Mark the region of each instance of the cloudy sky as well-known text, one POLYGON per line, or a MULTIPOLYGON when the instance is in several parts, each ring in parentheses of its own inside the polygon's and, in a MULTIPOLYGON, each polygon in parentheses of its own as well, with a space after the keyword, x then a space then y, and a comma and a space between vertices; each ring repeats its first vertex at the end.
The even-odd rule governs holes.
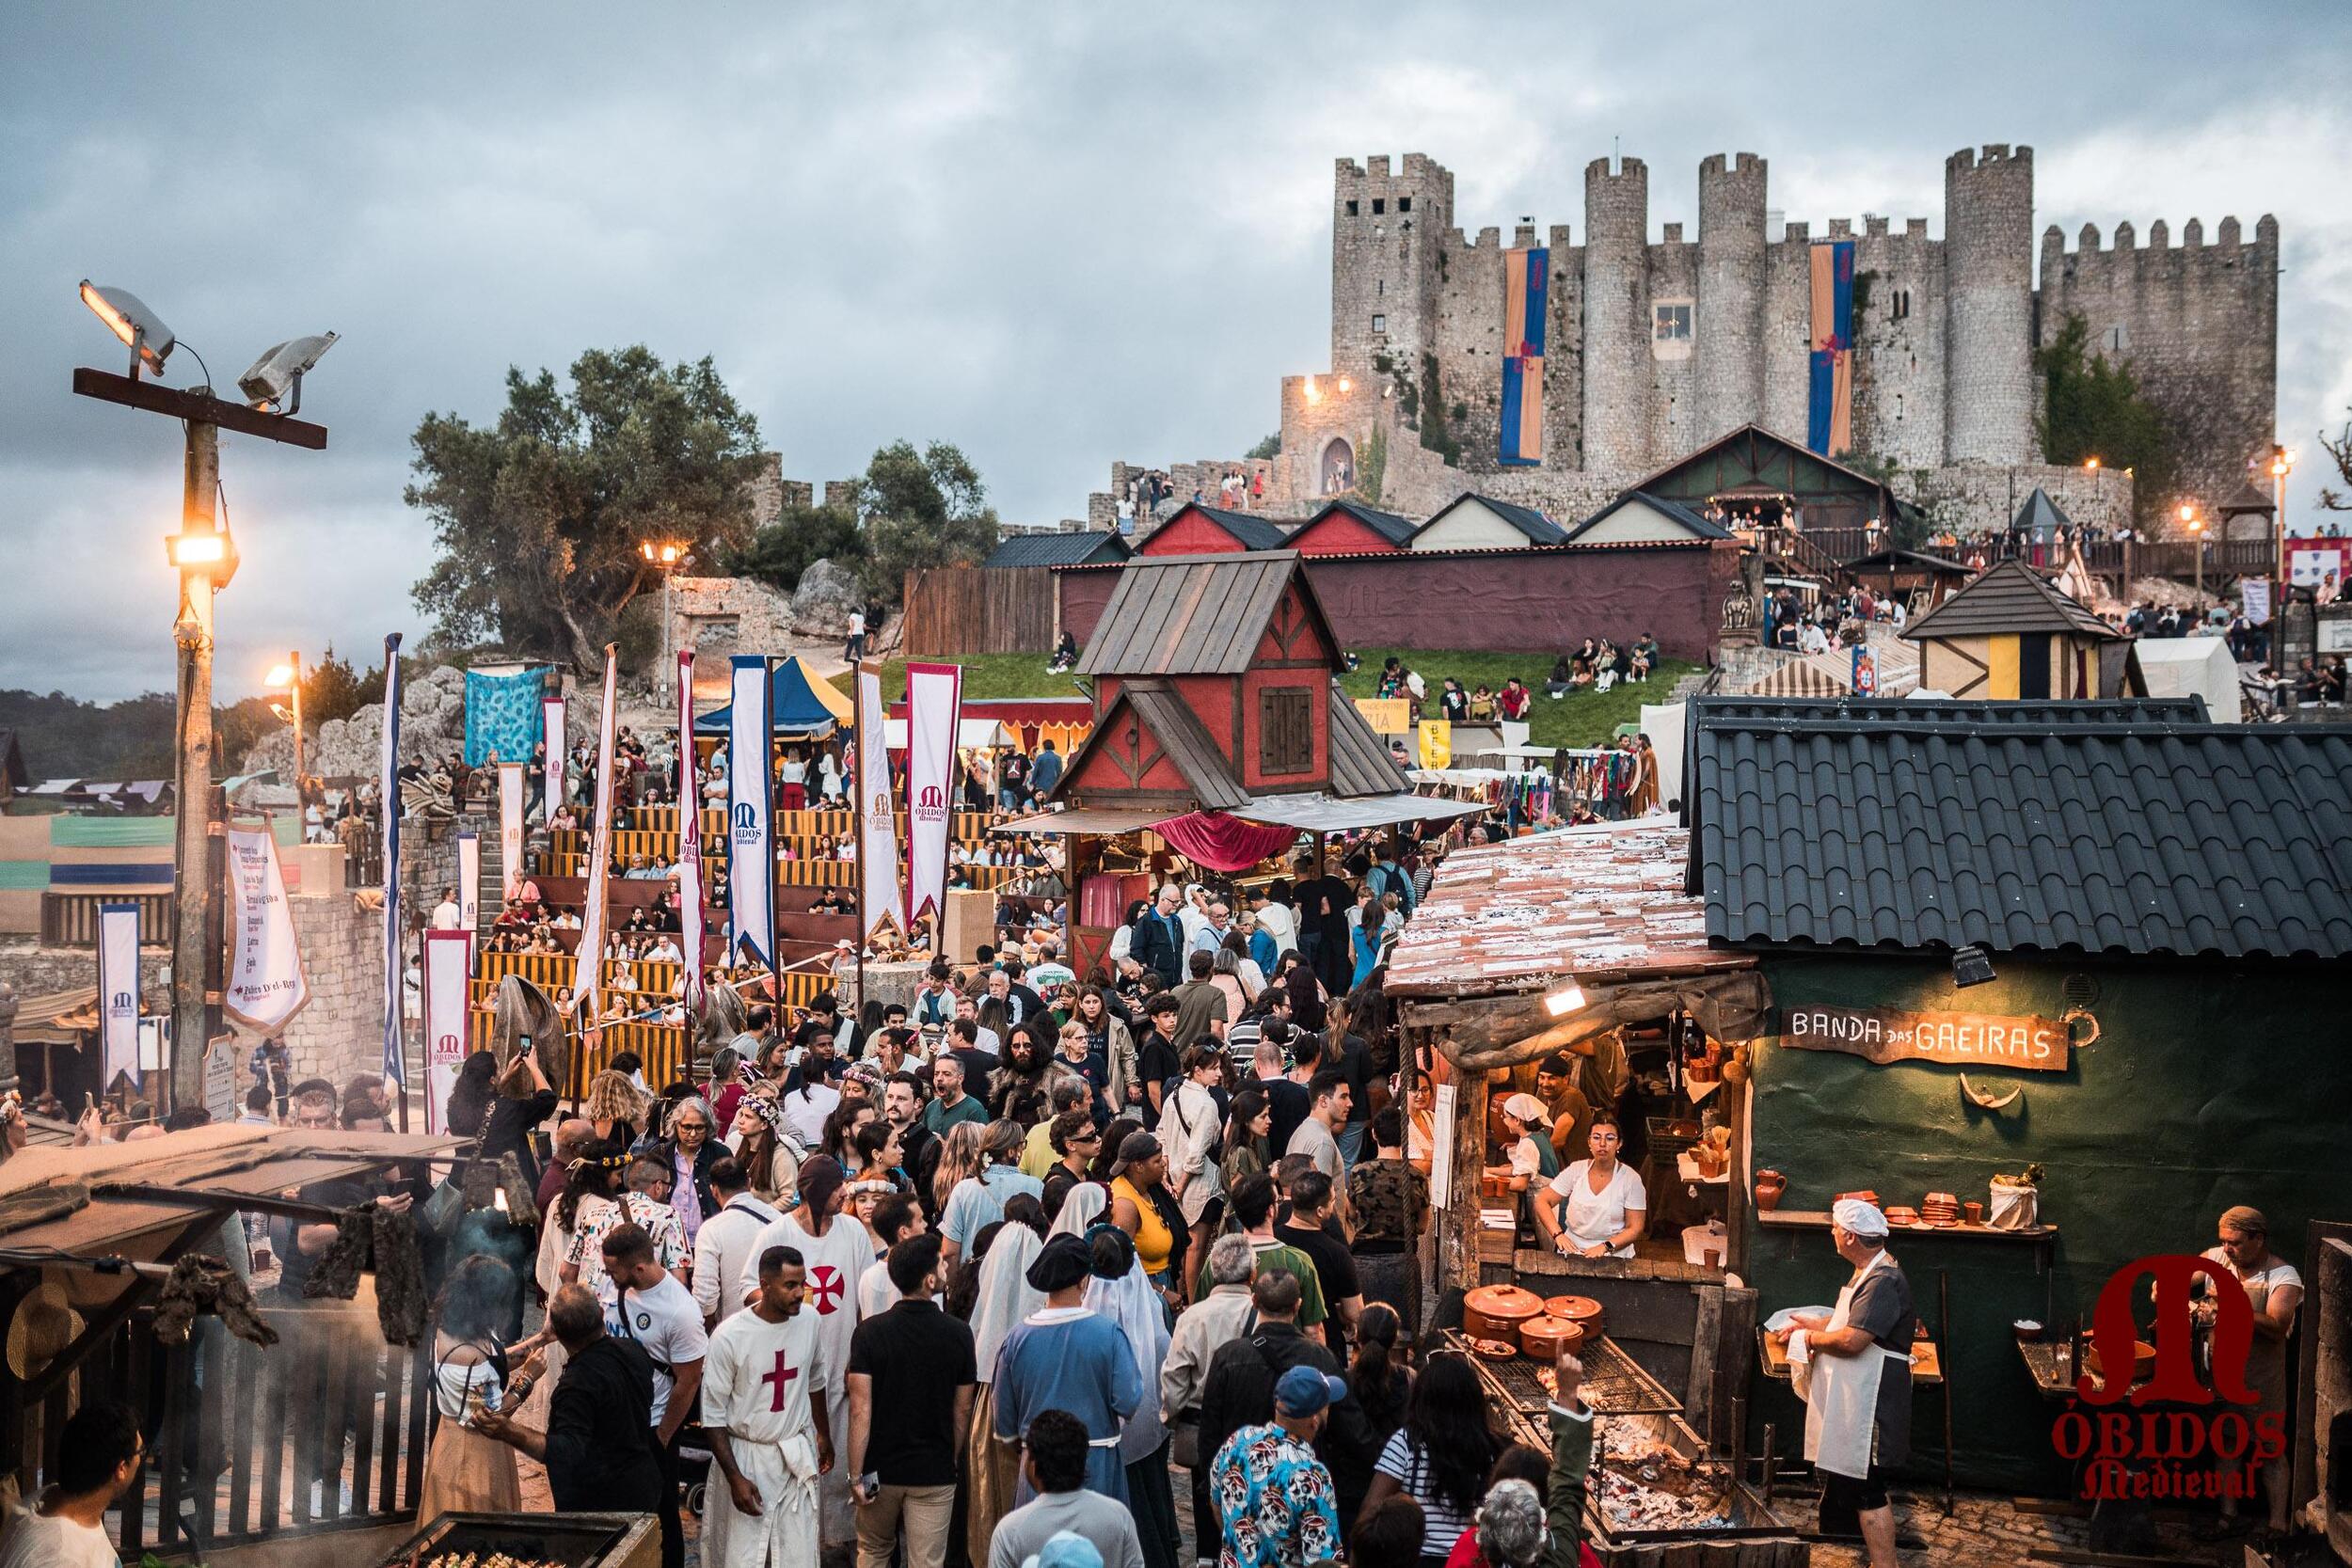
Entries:
POLYGON ((493 419, 507 365, 564 367, 581 348, 644 341, 669 359, 711 355, 795 477, 845 477, 893 437, 959 441, 1011 521, 1077 515, 1109 463, 1234 454, 1276 426, 1278 376, 1324 367, 1327 349, 1329 178, 1334 157, 1424 150, 1454 170, 1461 224, 1581 223, 1581 166, 1617 143, 1652 166, 1652 224, 1695 220, 1695 163, 1711 150, 1754 150, 1771 160, 1772 204, 1793 218, 1926 214, 1940 233, 1942 157, 1985 140, 2035 146, 2040 224, 2182 222, 2276 213, 2282 228, 2280 427, 2308 458, 2293 483, 2298 511, 2317 486, 2313 434, 2352 404, 2351 12, 2334 0, 2248 9, 2166 3, 1901 8, 1291 5, 445 5, 271 7, 223 4, 12 4, 0 12, 0 684, 107 698, 168 688, 172 588, 159 541, 177 517, 178 435, 165 420, 68 395, 73 365, 119 368, 119 352, 73 296, 84 275, 140 293, 228 384, 264 345, 304 331, 344 335, 306 388, 305 412, 333 428, 324 454, 225 437, 223 478, 246 564, 220 604, 221 691, 246 693, 279 648, 369 650, 388 629, 423 632, 407 590, 429 563, 429 531, 401 501, 411 430, 428 409, 493 419))

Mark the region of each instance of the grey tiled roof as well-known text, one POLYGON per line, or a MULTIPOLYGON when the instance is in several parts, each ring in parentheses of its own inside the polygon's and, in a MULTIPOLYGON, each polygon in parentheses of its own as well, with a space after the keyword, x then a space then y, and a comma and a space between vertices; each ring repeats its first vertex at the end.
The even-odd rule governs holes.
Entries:
POLYGON ((1374 508, 1352 500, 1339 499, 1331 502, 1296 531, 1302 532, 1334 512, 1342 513, 1356 519, 1391 543, 1401 546, 1406 544, 1417 531, 1417 526, 1404 516, 1374 508))
POLYGON ((1629 490, 1622 493, 1567 531, 1566 542, 1574 543, 1623 507, 1637 502, 1677 523, 1700 539, 1729 539, 1734 536, 1729 530, 1678 501, 1639 490, 1629 490))
POLYGON ((1476 503, 1523 534, 1533 545, 1543 546, 1565 543, 1567 531, 1538 510, 1471 492, 1465 492, 1434 515, 1413 532, 1423 532, 1455 509, 1466 504, 1476 503))
POLYGON ((2223 725, 2147 716, 2150 704, 1889 704, 1867 705, 1708 700, 1694 705, 1687 775, 1693 890, 1704 893, 1709 938, 1735 945, 1939 951, 1974 942, 1998 952, 2341 958, 2352 955, 2352 727, 2223 725))
POLYGON ((1282 527, 1261 515, 1193 502, 1169 517, 1171 522, 1185 510, 1197 512, 1210 520, 1247 549, 1253 551, 1279 549, 1285 547, 1288 533, 1282 527))
POLYGON ((1003 537, 981 564, 988 567, 1032 567, 1078 564, 1098 561, 1121 561, 1131 553, 1125 540, 1113 531, 1045 531, 1012 534, 1003 537))
POLYGON ((1901 635, 1914 641, 1938 638, 2028 632, 2063 632, 2108 641, 2123 641, 2125 636, 2019 561, 2010 558, 1993 565, 1925 615, 1910 623, 1901 635))

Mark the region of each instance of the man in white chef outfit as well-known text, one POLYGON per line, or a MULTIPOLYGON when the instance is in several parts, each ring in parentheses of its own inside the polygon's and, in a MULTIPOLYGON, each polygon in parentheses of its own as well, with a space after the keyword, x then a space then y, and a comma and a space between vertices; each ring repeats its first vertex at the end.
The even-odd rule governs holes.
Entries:
POLYGON ((803 1310, 804 1260, 791 1245, 771 1245, 756 1258, 757 1292, 748 1307, 727 1317, 708 1340, 701 1391, 704 1427, 718 1472, 707 1489, 701 1552, 706 1568, 814 1568, 819 1554, 818 1481, 834 1463, 815 1315, 803 1310))
POLYGON ((1788 1350, 1793 1378, 1807 1405, 1804 1452, 1823 1476, 1820 1528, 1826 1533, 1862 1534, 1871 1568, 1897 1568, 1896 1521, 1883 1475, 1908 1458, 1911 1412, 1911 1356, 1915 1322, 1911 1288, 1885 1245, 1889 1228, 1884 1214, 1871 1203, 1847 1197, 1834 1206, 1832 1236, 1836 1252, 1855 1270, 1830 1316, 1804 1312, 1792 1317, 1788 1350))

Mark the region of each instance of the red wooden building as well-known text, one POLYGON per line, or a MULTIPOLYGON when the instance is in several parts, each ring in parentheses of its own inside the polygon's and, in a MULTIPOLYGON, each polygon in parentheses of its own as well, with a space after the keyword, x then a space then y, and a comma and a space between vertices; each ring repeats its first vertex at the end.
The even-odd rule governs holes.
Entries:
POLYGON ((1182 508, 1136 547, 1136 556, 1159 558, 1279 549, 1286 546, 1287 532, 1278 524, 1261 515, 1192 503, 1182 508))
POLYGON ((1410 519, 1349 500, 1334 500, 1291 533, 1286 546, 1307 555, 1366 554, 1396 553, 1406 550, 1418 527, 1410 519))

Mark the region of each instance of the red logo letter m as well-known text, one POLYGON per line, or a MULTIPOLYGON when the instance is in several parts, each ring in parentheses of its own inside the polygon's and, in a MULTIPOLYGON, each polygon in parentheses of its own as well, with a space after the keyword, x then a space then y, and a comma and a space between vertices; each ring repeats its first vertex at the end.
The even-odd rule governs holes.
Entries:
POLYGON ((2113 1275, 2103 1289, 2095 1309, 2092 1335, 2106 1380, 2103 1387, 2085 1370, 2077 1379, 2076 1393, 2086 1402, 2104 1405, 2121 1402, 2129 1387, 2137 1333, 2132 1311, 2131 1290, 2143 1275, 2154 1281, 2156 1367, 2152 1380, 2129 1394, 2135 1406, 2157 1401, 2201 1405, 2219 1398, 2237 1403, 2254 1404, 2259 1398, 2244 1380, 2253 1335, 2252 1309, 2245 1291, 2224 1268, 2209 1259, 2194 1256, 2166 1255, 2138 1259, 2113 1275), (2213 1335, 2213 1389, 2199 1380, 2193 1357, 2190 1291, 2200 1275, 2212 1281, 2217 1311, 2213 1335))

